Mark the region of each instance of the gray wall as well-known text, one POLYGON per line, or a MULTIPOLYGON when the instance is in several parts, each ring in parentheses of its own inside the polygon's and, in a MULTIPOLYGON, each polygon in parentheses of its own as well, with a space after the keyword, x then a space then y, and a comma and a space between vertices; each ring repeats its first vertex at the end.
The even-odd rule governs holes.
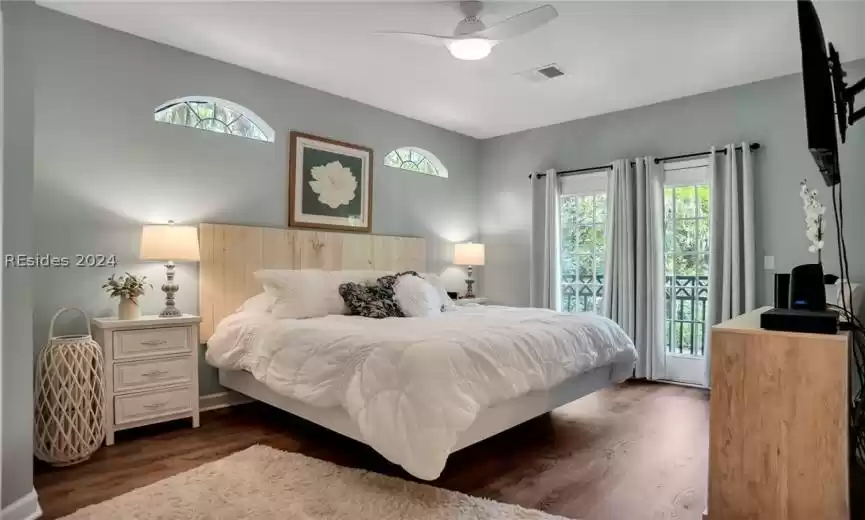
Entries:
MULTIPOLYGON (((58 307, 81 306, 93 316, 116 313, 116 300, 110 300, 99 286, 110 273, 128 270, 149 275, 157 288, 142 299, 142 311, 153 314, 162 308, 163 294, 158 289, 165 270, 158 264, 140 264, 137 258, 141 223, 173 220, 184 223, 210 222, 285 227, 287 220, 287 139, 289 130, 298 130, 369 146, 375 150, 373 233, 427 237, 430 269, 441 272, 450 264, 450 242, 477 238, 477 183, 479 141, 369 106, 125 34, 39 7, 29 28, 33 32, 36 78, 35 245, 39 252, 63 256, 93 252, 116 254, 122 265, 116 268, 41 269, 35 282, 35 344, 44 343, 48 321, 58 307), (278 131, 275 145, 153 122, 153 108, 169 99, 198 94, 231 100, 252 109, 278 131), (388 151, 403 145, 415 145, 434 152, 449 169, 450 178, 442 179, 385 167, 380 162, 388 151)), ((184 311, 197 311, 197 265, 178 266, 178 306, 184 311)), ((202 365, 202 394, 219 391, 212 368, 202 365)), ((462 276, 451 271, 451 284, 460 285, 462 276)))
MULTIPOLYGON (((27 50, 31 41, 25 25, 33 11, 29 4, 3 2, 3 136, 2 243, 3 253, 28 253, 32 251, 31 234, 31 198, 33 186, 33 82, 27 50)), ((8 506, 32 490, 32 343, 32 293, 30 284, 31 274, 25 269, 4 268, 2 291, 2 399, 2 507, 8 506)))
MULTIPOLYGON (((528 173, 548 168, 567 169, 603 165, 614 159, 647 155, 662 156, 689 153, 744 140, 759 142, 763 147, 756 155, 756 220, 758 301, 768 305, 772 299, 772 272, 763 271, 763 255, 774 255, 777 271, 786 272, 795 265, 816 261, 808 252, 803 223, 804 216, 798 191, 803 178, 820 191, 822 201, 831 210, 831 192, 826 189, 807 150, 801 77, 794 75, 509 135, 482 142, 480 191, 482 240, 487 246, 487 262, 482 277, 482 292, 499 304, 527 305, 529 301, 529 258, 531 215, 531 191, 528 173)), ((851 129, 840 156, 844 186, 845 233, 852 280, 865 282, 865 205, 860 201, 865 194, 865 122, 851 129)), ((827 272, 838 272, 835 226, 829 222, 824 260, 827 272)), ((865 76, 865 59, 846 66, 852 81, 865 76)))

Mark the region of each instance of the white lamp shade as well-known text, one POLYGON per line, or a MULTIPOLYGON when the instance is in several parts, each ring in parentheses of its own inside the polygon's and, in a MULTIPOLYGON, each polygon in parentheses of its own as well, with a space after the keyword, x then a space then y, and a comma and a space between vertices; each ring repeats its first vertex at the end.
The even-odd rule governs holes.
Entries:
POLYGON ((459 243, 454 245, 454 255, 453 262, 455 265, 482 266, 485 264, 485 249, 483 244, 475 243, 459 243))
POLYGON ((140 252, 140 259, 145 260, 151 260, 185 262, 196 262, 200 260, 197 228, 193 226, 161 225, 143 225, 142 230, 140 252))

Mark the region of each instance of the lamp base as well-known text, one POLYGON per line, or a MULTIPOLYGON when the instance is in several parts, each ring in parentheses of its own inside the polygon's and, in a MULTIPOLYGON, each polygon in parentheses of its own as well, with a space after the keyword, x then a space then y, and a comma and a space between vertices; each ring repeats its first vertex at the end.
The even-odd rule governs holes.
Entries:
POLYGON ((474 280, 469 278, 465 280, 467 287, 466 294, 465 292, 464 298, 475 298, 475 295, 473 291, 473 285, 475 282, 474 280))
POLYGON ((166 283, 162 285, 162 291, 166 293, 165 308, 160 312, 159 317, 177 317, 182 316, 182 312, 175 307, 175 293, 179 290, 179 286, 174 281, 174 272, 175 264, 170 260, 166 265, 166 275, 167 279, 166 283))
POLYGON ((175 307, 166 307, 160 312, 159 317, 178 317, 182 316, 182 312, 175 307))

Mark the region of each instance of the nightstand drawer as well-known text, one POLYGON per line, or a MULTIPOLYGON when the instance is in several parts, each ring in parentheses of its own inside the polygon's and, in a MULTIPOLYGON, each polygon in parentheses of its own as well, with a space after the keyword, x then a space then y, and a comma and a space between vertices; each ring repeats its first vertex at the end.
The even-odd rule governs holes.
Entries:
POLYGON ((189 352, 191 348, 188 342, 188 328, 182 327, 174 327, 170 328, 148 329, 121 331, 114 331, 113 350, 114 359, 121 360, 161 355, 178 354, 189 352))
POLYGON ((193 407, 193 396, 189 386, 175 389, 156 391, 115 397, 114 414, 115 424, 119 425, 190 411, 193 407))
POLYGON ((187 355, 182 357, 134 361, 116 363, 113 368, 114 392, 124 392, 134 390, 142 390, 152 387, 169 385, 186 384, 191 383, 193 357, 187 355))

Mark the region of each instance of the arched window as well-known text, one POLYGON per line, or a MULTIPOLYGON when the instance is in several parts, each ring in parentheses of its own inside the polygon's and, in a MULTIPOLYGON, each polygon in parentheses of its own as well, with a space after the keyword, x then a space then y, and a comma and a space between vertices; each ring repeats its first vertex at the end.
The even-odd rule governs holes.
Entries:
POLYGON ((250 110, 229 101, 216 98, 199 96, 189 96, 170 101, 161 105, 154 110, 154 121, 185 126, 220 133, 224 133, 269 142, 274 142, 275 132, 266 122, 250 110))
POLYGON ((384 165, 444 178, 448 178, 448 171, 435 155, 430 152, 420 148, 414 147, 402 147, 388 153, 384 159, 384 165))

